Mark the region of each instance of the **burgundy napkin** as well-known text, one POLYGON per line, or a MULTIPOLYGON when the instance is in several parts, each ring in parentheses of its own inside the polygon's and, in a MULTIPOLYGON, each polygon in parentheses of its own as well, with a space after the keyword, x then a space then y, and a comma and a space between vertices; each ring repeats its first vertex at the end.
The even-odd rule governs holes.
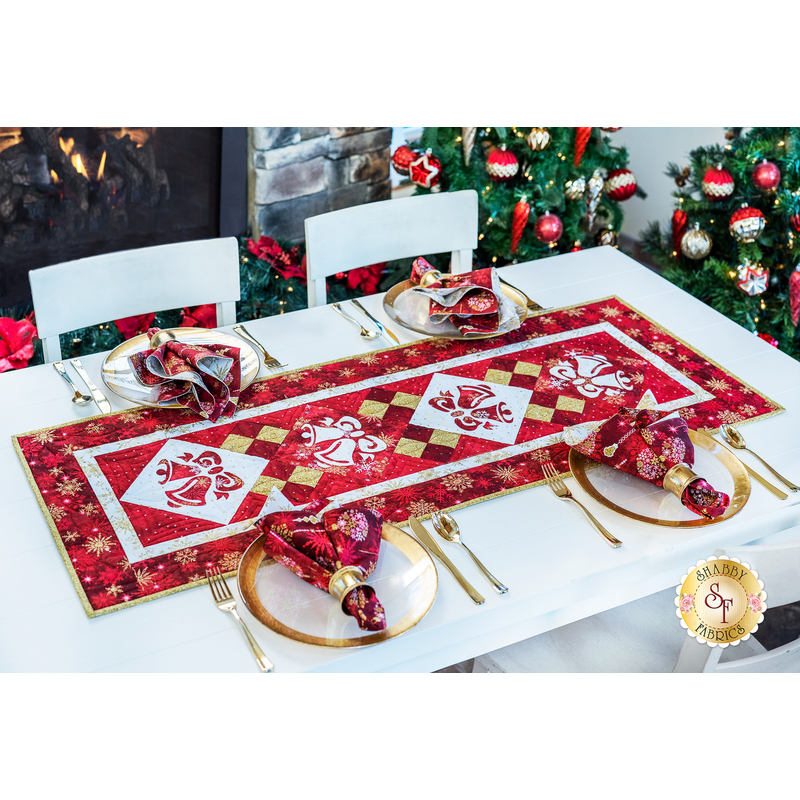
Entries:
MULTIPOLYGON (((211 421, 215 421, 222 417, 232 416, 237 407, 241 385, 241 365, 239 348, 219 344, 199 345, 170 340, 158 347, 134 354, 129 358, 136 380, 145 387, 159 387, 157 401, 159 405, 176 403, 192 410, 211 421)), ((150 329, 147 334, 151 338, 159 329, 150 329)))
MULTIPOLYGON (((620 408, 617 414, 598 425, 581 425, 565 430, 564 441, 576 450, 594 460, 645 480, 658 486, 664 486, 664 479, 670 469, 678 465, 690 467, 694 464, 694 449, 685 420, 668 412, 642 408, 620 408)), ((716 518, 725 512, 730 502, 728 495, 717 491, 705 480, 697 475, 684 489, 680 497, 681 503, 695 513, 710 518, 716 518)))
POLYGON ((422 257, 415 259, 412 265, 411 282, 416 285, 414 291, 424 294, 430 299, 429 318, 431 323, 438 325, 450 321, 463 336, 468 337, 509 331, 519 327, 519 318, 516 312, 516 307, 503 293, 496 269, 488 268, 453 275, 439 273, 422 257), (430 273, 435 280, 420 286, 423 277, 430 273))
MULTIPOLYGON (((377 563, 381 543, 382 517, 379 513, 362 507, 330 510, 319 516, 318 512, 330 502, 321 497, 302 510, 267 514, 256 522, 255 527, 265 534, 264 552, 309 583, 328 593, 332 576, 344 567, 359 567, 364 580, 373 572, 377 563)), ((362 630, 379 631, 386 628, 385 611, 371 586, 361 585, 347 592, 342 603, 342 611, 354 617, 362 630)))

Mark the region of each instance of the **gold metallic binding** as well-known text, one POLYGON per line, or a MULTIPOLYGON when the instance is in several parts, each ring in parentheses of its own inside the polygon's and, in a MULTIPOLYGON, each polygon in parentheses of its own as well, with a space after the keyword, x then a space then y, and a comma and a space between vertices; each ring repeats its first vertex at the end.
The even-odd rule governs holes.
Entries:
POLYGON ((354 565, 343 567, 333 574, 329 583, 329 593, 335 597, 341 605, 345 598, 351 591, 359 586, 365 585, 365 575, 360 567, 354 565))
POLYGON ((683 493, 690 483, 700 477, 685 464, 677 464, 669 469, 666 473, 663 480, 663 488, 673 494, 680 500, 683 493))

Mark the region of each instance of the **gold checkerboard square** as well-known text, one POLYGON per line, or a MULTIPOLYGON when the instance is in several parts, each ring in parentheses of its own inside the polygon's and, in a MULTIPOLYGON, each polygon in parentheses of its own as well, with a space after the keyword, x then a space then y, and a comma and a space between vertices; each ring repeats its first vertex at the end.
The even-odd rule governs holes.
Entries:
POLYGON ((389 407, 389 404, 377 401, 365 400, 362 403, 357 413, 363 416, 373 418, 382 418, 385 414, 389 407))
POLYGON ((282 490, 286 483, 286 481, 270 476, 265 476, 261 475, 257 480, 250 491, 259 494, 268 495, 273 487, 282 490))
POLYGON ((525 418, 539 421, 550 422, 554 413, 555 409, 535 404, 529 404, 525 414, 525 418))
POLYGON ((235 434, 230 434, 220 446, 221 448, 234 452, 245 453, 252 443, 253 443, 254 439, 235 434))
POLYGON ((540 364, 535 364, 527 362, 517 361, 514 368, 514 373, 519 374, 533 376, 538 376, 540 373, 542 368, 540 364))
POLYGON ((318 482, 324 473, 320 470, 297 466, 287 481, 298 484, 306 485, 314 487, 318 482))
POLYGON ((422 442, 405 438, 401 438, 396 446, 394 451, 396 454, 414 457, 420 457, 428 442, 422 442))
POLYGON ((513 373, 501 370, 489 369, 483 378, 488 382, 505 385, 509 385, 510 381, 513 376, 513 373))
POLYGON ((401 392, 397 392, 391 402, 392 405, 406 407, 416 409, 421 399, 421 396, 401 392))
POLYGON ((447 432, 439 430, 435 430, 430 438, 429 442, 432 444, 455 448, 460 438, 460 434, 447 432))
POLYGON ((563 396, 559 396, 556 405, 556 409, 581 413, 583 411, 585 404, 584 400, 576 398, 570 398, 563 396))
POLYGON ((271 426, 265 425, 260 430, 256 438, 259 440, 274 443, 282 443, 289 431, 271 426))

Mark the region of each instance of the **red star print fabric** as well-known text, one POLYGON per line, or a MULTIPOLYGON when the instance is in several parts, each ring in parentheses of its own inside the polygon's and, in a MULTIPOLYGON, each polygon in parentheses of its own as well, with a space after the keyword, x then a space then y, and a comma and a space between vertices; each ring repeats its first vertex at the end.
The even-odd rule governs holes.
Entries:
MULTIPOLYGON (((432 338, 265 377, 241 392, 235 417, 205 418, 194 408, 135 408, 17 435, 13 438, 24 469, 88 616, 95 616, 204 583, 205 568, 216 565, 226 574, 235 572, 243 552, 259 534, 254 522, 271 513, 300 511, 324 497, 341 509, 364 508, 399 526, 412 515, 424 521, 437 510, 452 510, 541 484, 543 462, 552 462, 562 473, 569 468, 565 431, 579 424, 608 421, 622 409, 636 408, 647 390, 655 396, 659 411, 678 414, 690 429, 717 430, 721 424, 740 424, 782 412, 778 405, 616 297, 588 303, 536 313, 507 335, 478 340, 432 338)), ((712 504, 701 498, 698 504, 713 514, 712 504)))

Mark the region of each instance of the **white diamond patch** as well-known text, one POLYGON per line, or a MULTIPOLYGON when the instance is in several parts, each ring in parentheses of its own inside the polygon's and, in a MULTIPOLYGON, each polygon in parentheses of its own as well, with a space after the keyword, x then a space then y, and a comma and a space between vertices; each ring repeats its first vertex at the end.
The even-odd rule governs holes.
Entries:
POLYGON ((173 439, 167 441, 157 454, 145 467, 120 499, 125 502, 223 524, 229 523, 268 463, 265 459, 199 444, 173 439))
POLYGON ((410 421, 414 425, 455 433, 464 434, 503 443, 511 444, 515 442, 532 394, 531 390, 439 373, 435 373, 410 421))

